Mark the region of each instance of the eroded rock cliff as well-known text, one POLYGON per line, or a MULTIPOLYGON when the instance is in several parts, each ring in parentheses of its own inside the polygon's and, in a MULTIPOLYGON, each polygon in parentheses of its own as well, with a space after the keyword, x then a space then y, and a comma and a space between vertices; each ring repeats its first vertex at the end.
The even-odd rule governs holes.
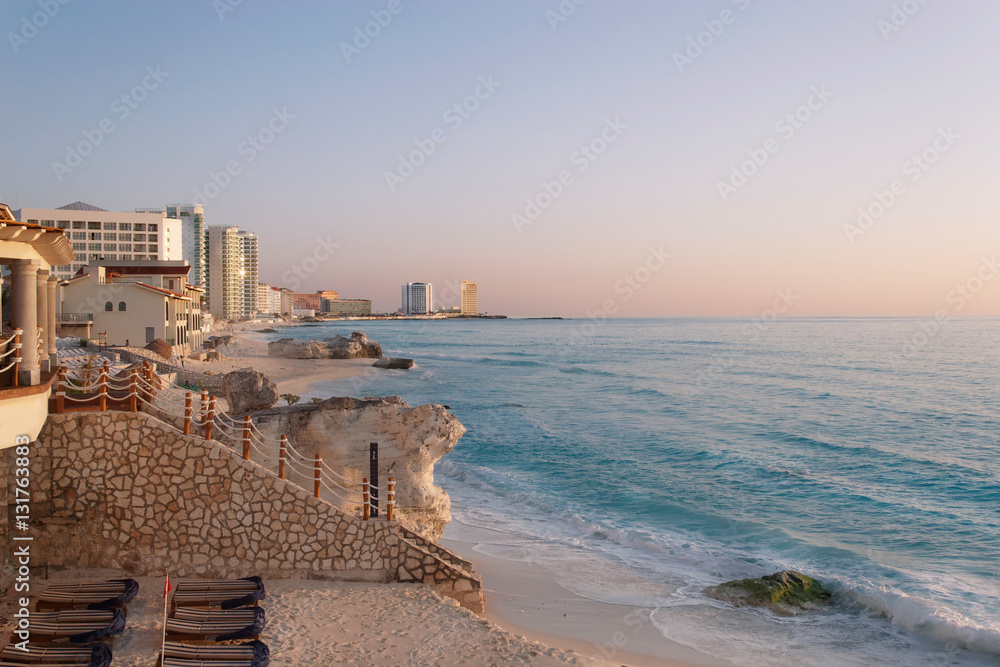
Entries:
POLYGON ((369 475, 369 442, 379 442, 381 488, 390 475, 396 479, 396 515, 402 524, 430 540, 438 541, 451 518, 449 497, 433 480, 434 463, 452 449, 467 429, 441 405, 410 406, 397 396, 383 398, 332 398, 313 404, 274 408, 255 413, 254 418, 260 430, 272 438, 287 434, 290 445, 309 459, 318 454, 340 474, 356 482, 369 475))

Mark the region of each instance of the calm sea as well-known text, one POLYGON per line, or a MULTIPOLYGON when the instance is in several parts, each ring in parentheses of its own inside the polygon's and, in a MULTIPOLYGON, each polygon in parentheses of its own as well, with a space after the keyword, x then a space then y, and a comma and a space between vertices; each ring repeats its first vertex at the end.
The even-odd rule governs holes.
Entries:
POLYGON ((318 387, 315 396, 399 394, 411 404, 446 403, 469 431, 437 467, 436 480, 451 494, 456 522, 493 531, 499 538, 477 546, 481 552, 551 568, 553 578, 575 593, 598 600, 645 606, 663 635, 741 664, 1000 665, 1000 351, 997 319, 952 320, 937 328, 920 319, 799 319, 759 324, 742 320, 682 319, 675 320, 541 321, 348 322, 286 330, 280 334, 306 338, 363 330, 390 354, 416 358, 417 368, 318 387), (701 595, 704 585, 791 568, 817 577, 835 592, 836 604, 824 611, 782 620, 760 610, 728 608, 701 595))

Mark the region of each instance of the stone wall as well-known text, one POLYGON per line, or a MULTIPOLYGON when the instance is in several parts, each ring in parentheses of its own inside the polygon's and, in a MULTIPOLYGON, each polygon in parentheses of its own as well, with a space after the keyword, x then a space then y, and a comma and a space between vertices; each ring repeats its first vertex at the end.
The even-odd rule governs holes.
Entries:
MULTIPOLYGON (((236 455, 215 441, 182 435, 149 414, 122 412, 52 414, 34 446, 31 465, 32 523, 34 528, 33 563, 50 566, 114 568, 141 575, 233 577, 255 574, 272 578, 320 578, 425 582, 474 611, 483 610, 482 584, 469 562, 385 519, 363 521, 311 496, 307 491, 236 455)), ((0 473, 11 479, 13 458, 0 450, 0 473)), ((7 523, 0 527, 0 544, 9 540, 7 523)), ((0 488, 0 505, 5 512, 10 501, 0 488)))
POLYGON ((144 413, 109 412, 52 415, 38 440, 32 469, 35 513, 33 519, 41 529, 34 545, 40 561, 55 566, 111 567, 149 575, 170 571, 178 576, 232 577, 253 574, 275 578, 296 578, 322 572, 354 574, 367 579, 391 579, 398 556, 397 527, 384 521, 361 521, 315 499, 304 490, 233 454, 215 442, 182 435, 144 413))

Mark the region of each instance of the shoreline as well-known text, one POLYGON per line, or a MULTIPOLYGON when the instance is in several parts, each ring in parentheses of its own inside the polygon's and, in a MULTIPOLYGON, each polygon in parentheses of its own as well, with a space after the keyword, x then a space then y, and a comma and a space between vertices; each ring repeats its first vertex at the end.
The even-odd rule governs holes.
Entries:
MULTIPOLYGON (((478 537, 471 535, 466 527, 453 519, 441 541, 442 545, 472 562, 482 578, 487 597, 487 608, 481 618, 503 631, 519 637, 529 643, 536 643, 562 651, 571 651, 590 664, 611 664, 635 667, 718 667, 727 664, 689 647, 666 639, 648 619, 649 609, 604 603, 576 595, 548 579, 542 571, 519 568, 516 562, 489 556, 474 550, 478 537)), ((377 373, 372 359, 331 360, 317 359, 301 360, 267 356, 267 335, 257 330, 271 325, 216 332, 233 335, 239 354, 216 362, 189 362, 188 370, 196 370, 195 364, 215 373, 250 366, 266 374, 277 383, 279 394, 290 393, 308 398, 313 386, 322 381, 362 378, 377 373)), ((301 326, 300 322, 279 326, 301 326)), ((348 388, 343 394, 355 394, 348 388)))

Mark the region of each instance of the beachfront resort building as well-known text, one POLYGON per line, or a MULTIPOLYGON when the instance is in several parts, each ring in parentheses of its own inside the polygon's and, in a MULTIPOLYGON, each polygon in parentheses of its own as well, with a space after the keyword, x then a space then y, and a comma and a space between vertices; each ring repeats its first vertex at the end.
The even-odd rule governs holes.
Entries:
POLYGON ((48 400, 57 357, 56 340, 57 316, 57 277, 51 274, 53 267, 71 265, 74 256, 70 240, 65 229, 18 221, 6 204, 0 204, 0 269, 0 341, 0 449, 15 445, 17 437, 27 436, 34 441, 45 422, 48 411, 48 400), (8 303, 4 303, 2 294, 9 288, 8 303))
POLYGON ((18 221, 64 230, 68 234, 75 256, 73 262, 52 267, 52 275, 61 280, 70 278, 90 261, 171 260, 182 259, 183 232, 180 220, 166 218, 163 209, 137 209, 131 212, 112 212, 78 201, 55 209, 23 208, 13 213, 18 221))
POLYGON ((243 258, 243 272, 242 276, 243 294, 243 317, 251 317, 257 313, 258 259, 258 238, 256 234, 241 230, 239 233, 243 258))
POLYGON ((424 315, 433 313, 433 289, 431 283, 414 282, 402 285, 402 299, 401 312, 405 315, 424 315))
MULTIPOLYGON (((202 317, 203 289, 188 283, 190 267, 185 261, 168 261, 94 262, 83 267, 78 275, 62 283, 61 310, 76 313, 88 313, 92 335, 103 334, 110 345, 132 345, 141 347, 157 339, 165 340, 177 354, 185 354, 200 348, 203 342, 202 317)), ((73 322, 62 322, 60 326, 68 333, 84 336, 84 331, 72 332, 73 322)))
POLYGON ((207 236, 203 207, 199 206, 183 204, 166 204, 166 218, 180 221, 182 254, 180 258, 187 262, 191 267, 189 282, 194 285, 205 288, 206 284, 206 256, 205 252, 207 236))
POLYGON ((327 314, 344 317, 355 316, 366 316, 371 315, 371 300, 361 299, 336 299, 322 298, 322 313, 327 314))
POLYGON ((245 294, 243 256, 243 240, 237 226, 209 226, 207 238, 207 268, 206 272, 207 290, 207 309, 216 317, 228 320, 236 320, 242 317, 244 312, 243 298, 245 294))
POLYGON ((478 314, 477 283, 467 280, 463 280, 461 284, 461 314, 466 315, 474 315, 478 314))

